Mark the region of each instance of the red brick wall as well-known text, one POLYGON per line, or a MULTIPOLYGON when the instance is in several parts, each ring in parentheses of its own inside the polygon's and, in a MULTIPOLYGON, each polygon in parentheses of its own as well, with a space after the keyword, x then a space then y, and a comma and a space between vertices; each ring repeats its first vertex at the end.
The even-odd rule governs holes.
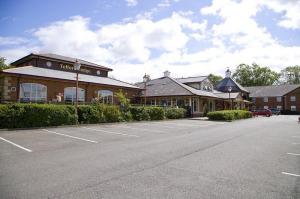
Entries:
MULTIPOLYGON (((10 83, 11 87, 17 87, 16 91, 10 91, 9 96, 10 94, 10 99, 13 101, 18 101, 18 95, 19 91, 18 84, 25 83, 38 83, 47 86, 47 99, 48 101, 52 101, 52 99, 56 99, 56 96, 60 93, 64 94, 64 88, 69 87, 76 87, 76 82, 67 81, 51 79, 32 77, 24 77, 10 76, 11 78, 10 83)), ((79 87, 86 90, 85 91, 86 98, 85 101, 87 102, 91 102, 93 98, 97 97, 97 91, 100 90, 110 90, 114 92, 115 93, 121 89, 126 94, 128 98, 134 98, 138 96, 139 94, 139 90, 135 89, 126 88, 110 86, 85 83, 80 83, 79 81, 79 87)), ((117 98, 115 96, 114 98, 114 103, 117 104, 118 102, 117 98)), ((64 99, 62 96, 62 100, 64 99)))
POLYGON ((296 110, 299 111, 300 111, 300 88, 297 89, 289 93, 285 96, 286 100, 286 108, 287 110, 291 110, 291 106, 293 105, 296 106, 296 110), (296 101, 294 102, 293 103, 290 99, 291 96, 295 96, 296 97, 296 101))

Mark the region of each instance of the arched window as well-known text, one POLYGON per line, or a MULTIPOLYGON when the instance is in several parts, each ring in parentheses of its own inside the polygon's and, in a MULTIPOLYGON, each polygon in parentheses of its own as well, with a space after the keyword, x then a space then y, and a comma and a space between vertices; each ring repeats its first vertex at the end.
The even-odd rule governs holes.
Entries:
POLYGON ((100 102, 107 104, 113 104, 113 92, 109 90, 98 90, 98 96, 100 100, 100 102))
POLYGON ((23 102, 43 102, 47 100, 47 88, 45 85, 34 83, 21 83, 20 86, 20 101, 23 102))
MULTIPOLYGON (((76 100, 76 87, 66 87, 64 90, 64 98, 65 102, 75 102, 76 100)), ((84 102, 85 100, 85 91, 84 89, 78 88, 78 101, 80 102, 84 102)))

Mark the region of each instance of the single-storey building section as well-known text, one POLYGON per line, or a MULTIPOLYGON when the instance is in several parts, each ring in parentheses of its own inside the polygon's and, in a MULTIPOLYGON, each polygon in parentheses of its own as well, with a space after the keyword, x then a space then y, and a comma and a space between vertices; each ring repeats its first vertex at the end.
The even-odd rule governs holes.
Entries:
POLYGON ((246 89, 250 91, 250 97, 252 100, 253 104, 252 109, 264 109, 275 108, 281 110, 295 111, 300 112, 300 85, 298 84, 296 85, 282 85, 262 86, 246 87, 246 89))
MULTIPOLYGON (((202 76, 182 78, 172 78, 169 71, 165 71, 163 77, 151 80, 146 78, 147 76, 144 77, 144 82, 139 83, 135 84, 144 90, 142 94, 141 102, 148 105, 163 106, 184 107, 188 109, 193 116, 202 116, 211 111, 227 109, 234 108, 241 109, 246 108, 245 103, 242 92, 240 92, 240 89, 233 88, 235 92, 228 93, 220 91, 214 89, 213 84, 209 80, 207 76, 202 76), (237 104, 240 106, 235 106, 232 104, 237 104)), ((233 86, 237 85, 230 85, 233 86)))
POLYGON ((15 68, 8 69, 0 72, 0 102, 45 102, 49 103, 53 102, 74 102, 76 99, 76 72, 78 72, 78 102, 87 103, 99 100, 104 103, 115 104, 118 102, 114 94, 120 90, 122 90, 130 99, 134 99, 138 97, 141 91, 138 87, 128 83, 108 77, 108 72, 113 70, 112 69, 86 61, 54 54, 31 54, 12 63, 15 68), (74 65, 76 59, 81 65, 80 70, 75 72, 74 65))

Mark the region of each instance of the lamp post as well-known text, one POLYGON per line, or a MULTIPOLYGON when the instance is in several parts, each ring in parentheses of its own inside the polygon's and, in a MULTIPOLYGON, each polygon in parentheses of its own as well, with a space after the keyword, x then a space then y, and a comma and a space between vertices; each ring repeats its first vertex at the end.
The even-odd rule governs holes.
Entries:
POLYGON ((230 96, 231 90, 232 92, 232 87, 230 85, 228 88, 229 97, 230 105, 230 110, 232 110, 232 102, 230 96))
POLYGON ((144 104, 146 107, 146 99, 147 101, 146 97, 146 93, 147 87, 146 89, 147 84, 146 86, 148 79, 148 75, 147 77, 146 72, 144 76, 143 75, 144 88, 145 88, 144 95, 144 104))
POLYGON ((76 62, 74 64, 74 69, 76 72, 76 98, 75 102, 76 112, 77 114, 78 102, 78 79, 80 78, 78 78, 80 69, 81 65, 77 59, 76 58, 76 62))

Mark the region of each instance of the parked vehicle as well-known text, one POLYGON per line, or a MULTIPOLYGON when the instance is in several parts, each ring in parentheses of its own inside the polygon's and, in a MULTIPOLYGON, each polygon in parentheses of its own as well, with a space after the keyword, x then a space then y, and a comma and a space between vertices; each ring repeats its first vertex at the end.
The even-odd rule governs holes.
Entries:
POLYGON ((270 109, 272 113, 272 115, 280 115, 281 111, 278 109, 274 108, 270 108, 270 109))
POLYGON ((261 116, 259 115, 264 116, 270 117, 271 115, 272 117, 272 111, 269 109, 258 109, 260 110, 256 110, 252 111, 252 115, 255 116, 261 116))

